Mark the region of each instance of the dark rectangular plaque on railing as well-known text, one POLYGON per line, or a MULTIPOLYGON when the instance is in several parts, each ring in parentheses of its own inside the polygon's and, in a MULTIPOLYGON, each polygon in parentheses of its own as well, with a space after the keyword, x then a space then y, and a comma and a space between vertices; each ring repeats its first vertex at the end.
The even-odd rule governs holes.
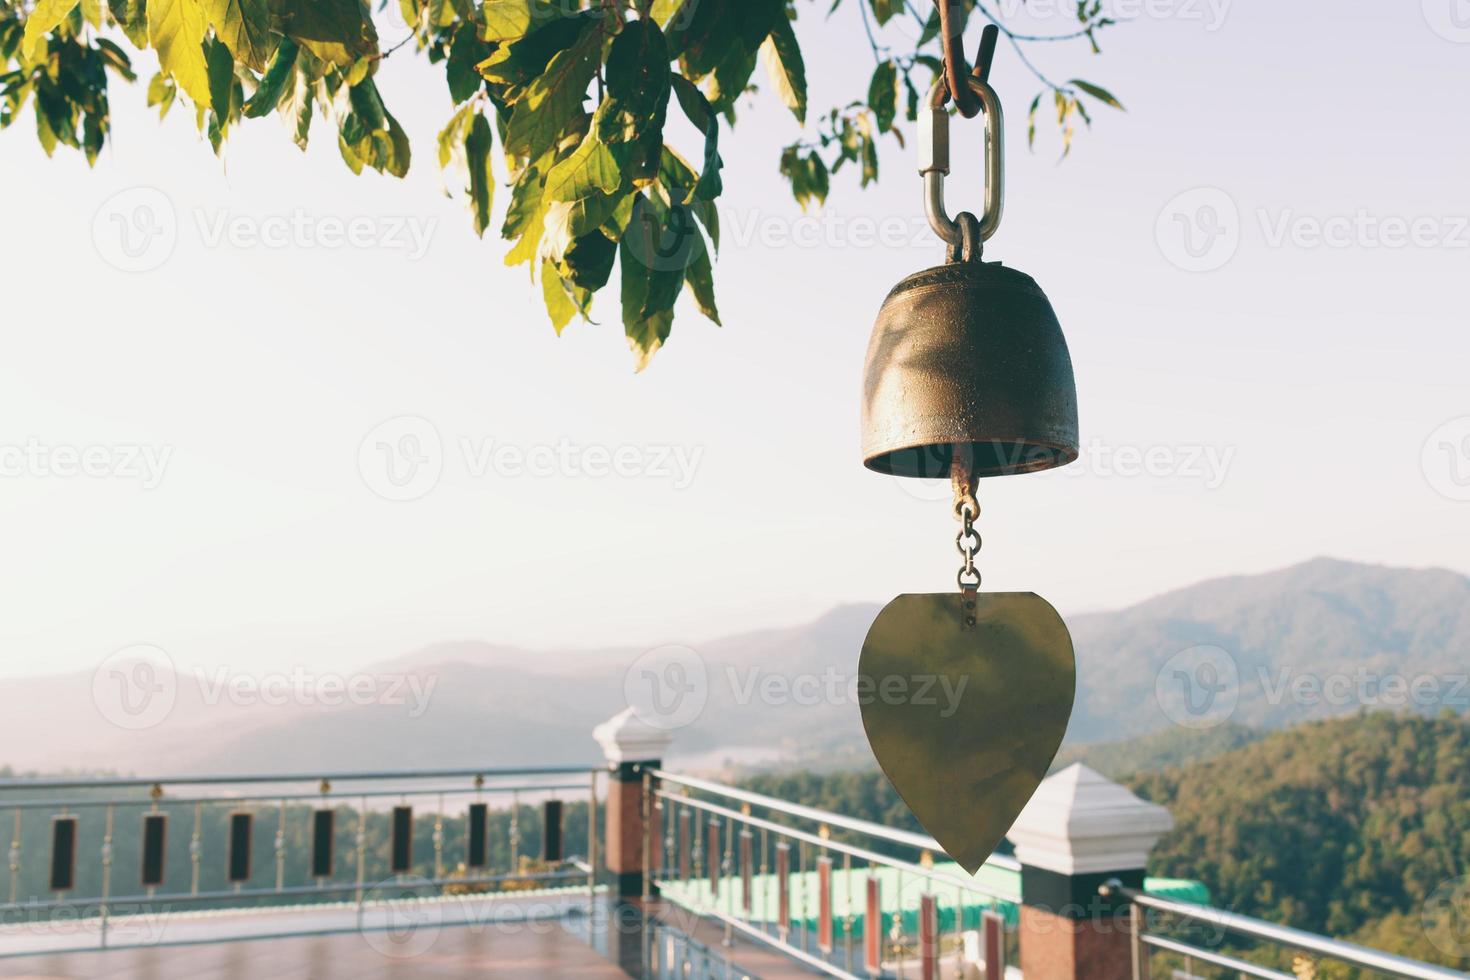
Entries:
POLYGON ((75 856, 78 822, 75 816, 58 816, 53 819, 52 828, 52 858, 50 872, 50 890, 59 892, 72 889, 75 884, 75 856))
POLYGON ((253 815, 247 812, 236 812, 229 815, 228 880, 232 883, 241 883, 249 880, 251 872, 251 844, 253 824, 253 815))
POLYGON ((330 878, 333 870, 333 838, 335 815, 332 809, 320 809, 313 812, 311 875, 316 878, 330 878))
POLYGON ((543 805, 543 828, 542 837, 544 861, 555 863, 563 860, 563 809, 562 800, 546 800, 543 805))
POLYGON ((707 825, 707 857, 706 861, 709 886, 713 902, 718 904, 720 896, 721 880, 721 821, 712 818, 707 825))
POLYGON ((742 908, 747 917, 752 913, 753 873, 753 833, 748 829, 743 829, 740 834, 740 869, 742 885, 742 908))
POLYGON ((141 885, 146 888, 155 888, 163 883, 165 872, 165 855, 167 820, 166 815, 159 813, 148 813, 143 816, 142 835, 142 854, 141 885))
POLYGON ((777 926, 779 934, 784 942, 790 927, 790 844, 780 843, 775 847, 775 864, 778 896, 777 905, 777 926))
POLYGON ((833 861, 829 856, 823 855, 817 859, 818 913, 817 945, 821 952, 829 954, 834 950, 833 935, 832 879, 833 861))
POLYGON ((469 806, 468 817, 468 850, 466 864, 468 868, 482 869, 488 867, 487 840, 488 805, 484 803, 474 803, 469 806))
POLYGON ((921 895, 919 914, 920 970, 921 980, 940 980, 939 934, 938 911, 936 899, 933 894, 926 893, 921 895))
POLYGON ((679 867, 679 878, 686 881, 690 879, 691 843, 691 814, 687 807, 678 813, 679 867))
POLYGON ((413 810, 410 805, 394 806, 392 813, 391 856, 390 870, 396 874, 406 874, 412 869, 412 842, 413 810))
POLYGON ((866 908, 864 922, 864 960, 867 971, 871 973, 880 973, 882 968, 882 946, 883 930, 881 906, 880 883, 878 877, 870 875, 866 881, 866 908))

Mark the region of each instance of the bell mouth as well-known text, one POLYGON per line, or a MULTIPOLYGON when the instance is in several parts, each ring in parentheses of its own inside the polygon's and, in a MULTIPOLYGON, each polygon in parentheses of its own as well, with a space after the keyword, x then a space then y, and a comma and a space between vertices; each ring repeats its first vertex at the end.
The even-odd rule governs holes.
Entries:
POLYGON ((872 471, 887 475, 916 478, 949 479, 956 452, 970 461, 971 471, 980 477, 1004 476, 1039 472, 1066 465, 1076 460, 1078 453, 1077 447, 1061 442, 1051 443, 1032 440, 1012 440, 996 439, 983 442, 924 444, 881 452, 865 459, 865 466, 872 471))

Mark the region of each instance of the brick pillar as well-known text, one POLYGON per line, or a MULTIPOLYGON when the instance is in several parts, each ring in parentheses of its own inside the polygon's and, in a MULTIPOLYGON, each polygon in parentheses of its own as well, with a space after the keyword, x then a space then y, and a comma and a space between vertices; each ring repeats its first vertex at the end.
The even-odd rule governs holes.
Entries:
POLYGON ((1027 980, 1129 980, 1132 976, 1129 911, 1125 901, 1100 897, 1098 888, 1112 878, 1131 888, 1142 889, 1148 852, 1174 824, 1167 809, 1147 802, 1085 766, 1078 763, 1046 779, 1008 833, 1022 867, 1022 906, 1020 920, 1021 971, 1027 980))
MULTIPOLYGON (((672 740, 671 733, 643 722, 630 708, 594 729, 593 736, 603 748, 609 772, 605 810, 604 858, 607 869, 615 875, 618 895, 622 897, 640 896, 643 890, 644 846, 647 833, 643 817, 645 773, 661 766, 660 759, 672 740)), ((656 869, 660 850, 657 826, 652 829, 656 838, 649 858, 656 869)))

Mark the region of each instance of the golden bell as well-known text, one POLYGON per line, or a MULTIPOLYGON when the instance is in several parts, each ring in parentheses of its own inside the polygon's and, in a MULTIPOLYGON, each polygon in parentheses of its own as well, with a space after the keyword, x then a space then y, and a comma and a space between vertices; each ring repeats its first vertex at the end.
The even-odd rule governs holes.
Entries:
POLYGON ((1076 387, 1068 348, 1049 300, 1031 277, 998 264, 960 259, 907 277, 890 292, 880 311, 866 354, 862 408, 862 449, 865 465, 876 472, 911 477, 948 478, 956 447, 970 455, 972 473, 981 477, 1039 471, 1067 464, 1079 456, 1076 387))

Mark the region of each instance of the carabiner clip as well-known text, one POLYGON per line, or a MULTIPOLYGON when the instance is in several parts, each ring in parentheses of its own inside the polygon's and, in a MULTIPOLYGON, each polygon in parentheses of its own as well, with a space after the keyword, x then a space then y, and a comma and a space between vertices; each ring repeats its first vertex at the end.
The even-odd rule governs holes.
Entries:
MULTIPOLYGON (((962 230, 946 213, 944 199, 944 179, 950 172, 950 117, 942 102, 947 88, 942 74, 929 93, 928 106, 920 112, 919 127, 920 172, 925 183, 925 212, 930 226, 938 236, 951 246, 960 246, 962 230)), ((1004 203, 1004 119, 998 96, 987 82, 971 75, 965 78, 970 88, 979 99, 985 119, 984 164, 985 181, 984 210, 979 220, 981 241, 988 241, 1000 226, 1004 203)))

